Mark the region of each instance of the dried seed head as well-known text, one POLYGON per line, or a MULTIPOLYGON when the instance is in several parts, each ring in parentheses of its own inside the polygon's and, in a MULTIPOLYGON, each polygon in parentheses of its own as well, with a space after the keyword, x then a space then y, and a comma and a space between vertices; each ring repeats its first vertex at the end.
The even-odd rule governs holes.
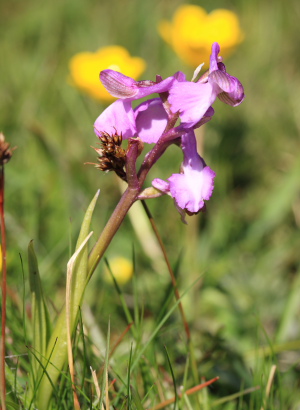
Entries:
POLYGON ((9 143, 5 141, 5 137, 3 133, 0 133, 0 165, 2 165, 8 162, 12 156, 13 152, 16 149, 14 148, 10 149, 10 145, 9 143))
POLYGON ((104 172, 113 171, 121 178, 126 181, 126 173, 124 169, 125 165, 126 157, 126 151, 121 147, 122 141, 122 134, 118 135, 117 133, 111 135, 106 132, 102 132, 99 137, 101 145, 101 148, 94 148, 98 155, 98 164, 95 164, 97 168, 104 172))

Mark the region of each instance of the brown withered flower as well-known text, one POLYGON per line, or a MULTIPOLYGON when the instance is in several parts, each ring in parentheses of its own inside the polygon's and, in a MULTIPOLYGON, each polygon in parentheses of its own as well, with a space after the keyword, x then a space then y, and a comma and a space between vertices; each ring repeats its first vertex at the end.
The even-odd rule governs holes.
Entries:
POLYGON ((111 135, 106 132, 102 132, 99 137, 101 148, 94 148, 98 155, 98 163, 94 165, 102 171, 113 171, 122 179, 126 182, 126 173, 124 169, 125 165, 126 157, 126 151, 121 147, 122 141, 122 134, 118 135, 117 133, 111 135))
POLYGON ((5 137, 3 133, 0 133, 0 165, 3 165, 7 163, 10 159, 15 148, 10 148, 10 144, 9 143, 5 141, 5 137))

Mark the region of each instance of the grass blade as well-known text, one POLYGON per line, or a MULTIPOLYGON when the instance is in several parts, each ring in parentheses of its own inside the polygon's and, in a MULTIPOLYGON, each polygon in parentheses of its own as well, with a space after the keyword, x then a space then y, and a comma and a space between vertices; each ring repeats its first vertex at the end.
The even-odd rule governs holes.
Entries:
MULTIPOLYGON (((45 301, 40 277, 39 273, 38 264, 33 245, 33 241, 31 241, 28 247, 28 257, 29 279, 31 296, 32 312, 32 320, 33 336, 32 345, 37 355, 39 355, 40 360, 44 363, 46 354, 47 345, 51 331, 51 325, 48 310, 45 301)), ((34 384, 40 365, 35 359, 32 363, 33 377, 33 384, 34 384)))
POLYGON ((174 410, 176 409, 178 400, 178 396, 177 392, 176 381, 171 362, 166 346, 164 346, 167 358, 167 359, 171 373, 174 389, 174 410))

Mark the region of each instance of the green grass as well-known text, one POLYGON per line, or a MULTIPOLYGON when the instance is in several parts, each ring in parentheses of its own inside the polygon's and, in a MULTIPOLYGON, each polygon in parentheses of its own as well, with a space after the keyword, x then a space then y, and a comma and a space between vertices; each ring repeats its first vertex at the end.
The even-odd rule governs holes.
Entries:
MULTIPOLYGON (((277 0, 273 2, 240 0, 222 2, 213 0, 208 8, 227 7, 239 13, 246 40, 226 64, 229 73, 238 77, 245 87, 246 98, 242 105, 234 109, 217 102, 215 118, 204 128, 204 159, 217 173, 214 193, 205 213, 188 219, 188 227, 182 224, 171 199, 166 197, 148 201, 177 277, 183 305, 192 332, 192 348, 187 344, 183 325, 174 299, 166 266, 161 258, 142 247, 130 222, 127 218, 106 254, 108 260, 117 254, 131 259, 134 247, 135 279, 121 288, 121 294, 103 279, 104 262, 100 263, 86 291, 80 324, 74 337, 74 353, 78 392, 82 409, 100 409, 90 367, 96 370, 100 388, 105 385, 104 370, 107 366, 109 384, 116 378, 109 398, 117 410, 150 408, 174 395, 174 384, 189 389, 205 379, 221 378, 205 391, 177 400, 177 409, 261 410, 297 409, 300 403, 299 384, 300 359, 299 294, 300 203, 299 108, 300 82, 298 73, 299 57, 297 40, 300 9, 297 0, 291 0, 288 6, 277 0), (134 323, 109 360, 107 355, 129 324, 129 313, 134 323), (272 364, 277 366, 269 397, 264 394, 272 364), (259 385, 260 389, 236 398, 230 396, 259 385)), ((8 241, 8 283, 10 291, 7 309, 7 396, 12 403, 8 408, 29 408, 28 375, 32 373, 33 343, 32 313, 27 265, 27 245, 33 239, 36 252, 44 295, 52 323, 64 304, 66 265, 73 251, 85 210, 99 187, 101 191, 92 221, 92 229, 97 237, 121 196, 114 175, 101 173, 84 162, 95 162, 93 123, 104 107, 68 85, 68 61, 74 53, 119 43, 148 61, 148 68, 142 78, 153 78, 158 73, 165 77, 181 69, 191 78, 192 70, 184 65, 158 36, 155 25, 162 18, 170 18, 180 1, 126 0, 122 11, 119 1, 56 1, 49 2, 12 0, 1 3, 0 74, 1 78, 0 127, 10 144, 18 147, 10 163, 6 165, 6 217, 8 241)), ((51 409, 74 409, 70 377, 65 367, 55 391, 51 409)), ((181 153, 173 146, 157 164, 150 177, 163 177, 178 169, 181 153)))

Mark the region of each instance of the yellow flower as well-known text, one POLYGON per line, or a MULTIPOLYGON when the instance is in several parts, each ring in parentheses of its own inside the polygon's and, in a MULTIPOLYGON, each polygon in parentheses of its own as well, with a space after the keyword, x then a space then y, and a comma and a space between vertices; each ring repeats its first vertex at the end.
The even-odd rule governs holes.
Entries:
MULTIPOLYGON (((118 283, 119 284, 124 284, 130 280, 133 274, 133 266, 132 262, 127 259, 123 257, 116 257, 109 260, 109 265, 112 272, 114 276, 118 283)), ((112 282, 112 278, 110 273, 107 267, 105 266, 104 274, 104 278, 107 282, 111 283, 112 282)))
POLYGON ((72 57, 69 64, 72 84, 94 98, 101 101, 110 102, 114 99, 106 90, 101 83, 99 79, 99 75, 100 71, 109 68, 121 72, 126 75, 136 79, 142 74, 146 67, 145 61, 141 58, 137 57, 131 57, 128 51, 124 48, 120 46, 107 46, 100 49, 94 53, 90 52, 81 52, 72 57))
POLYGON ((216 9, 209 14, 201 7, 194 5, 183 5, 177 9, 174 15, 172 23, 164 20, 159 24, 159 31, 163 39, 170 44, 179 57, 186 63, 191 66, 196 67, 203 62, 209 63, 209 58, 211 51, 211 46, 213 42, 219 42, 221 49, 221 55, 225 57, 232 53, 238 44, 242 42, 244 37, 243 33, 240 28, 238 18, 236 14, 228 10, 222 9, 216 9))

